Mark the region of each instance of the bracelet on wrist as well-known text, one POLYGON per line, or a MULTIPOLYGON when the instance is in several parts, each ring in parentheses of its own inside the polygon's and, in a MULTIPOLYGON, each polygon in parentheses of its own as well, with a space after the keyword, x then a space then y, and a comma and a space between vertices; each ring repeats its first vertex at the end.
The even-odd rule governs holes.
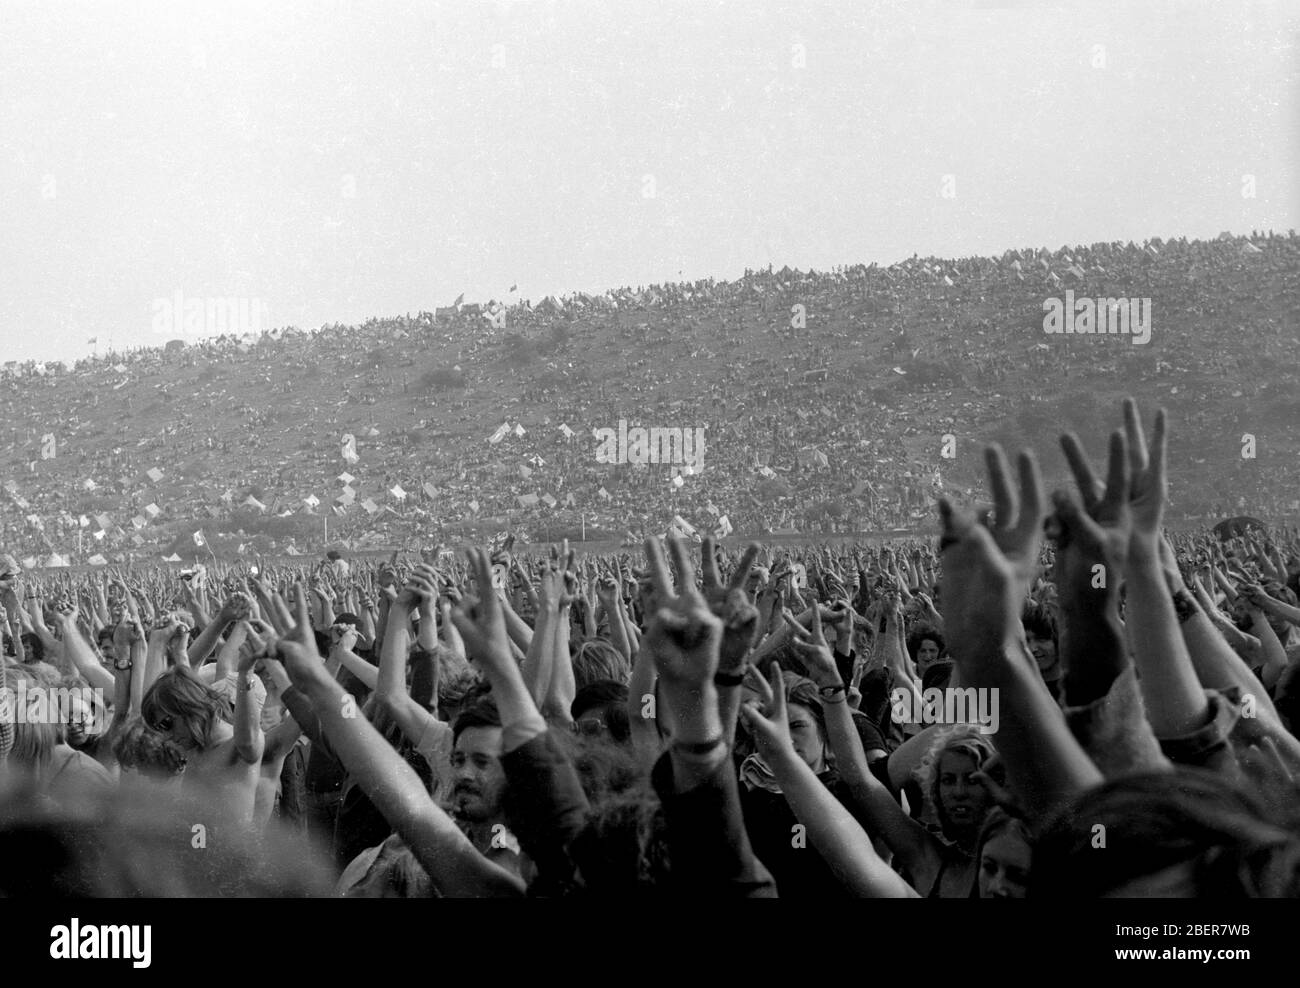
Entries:
POLYGON ((847 686, 841 682, 841 683, 819 687, 819 694, 823 700, 833 700, 837 697, 844 697, 847 693, 847 686))
POLYGON ((1184 588, 1173 592, 1172 601, 1179 623, 1184 624, 1199 613, 1199 608, 1192 594, 1184 588))
POLYGON ((749 667, 747 662, 737 673, 729 673, 720 671, 715 674, 714 679, 715 686, 733 688, 742 685, 749 667))

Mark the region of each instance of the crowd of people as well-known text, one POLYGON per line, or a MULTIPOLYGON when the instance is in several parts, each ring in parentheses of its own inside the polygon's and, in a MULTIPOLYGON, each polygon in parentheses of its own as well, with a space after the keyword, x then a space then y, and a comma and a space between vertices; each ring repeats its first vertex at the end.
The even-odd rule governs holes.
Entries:
POLYGON ((0 560, 0 787, 0 838, 8 852, 0 895, 251 895, 371 897, 656 896, 689 897, 1290 897, 1300 892, 1300 536, 1283 526, 1231 534, 1168 530, 1168 448, 1187 423, 1160 410, 1145 424, 1131 400, 1110 435, 1060 438, 1075 483, 1048 494, 1034 453, 984 452, 988 511, 939 500, 940 539, 736 547, 649 536, 638 550, 583 556, 565 546, 532 553, 513 545, 401 555, 376 563, 338 553, 316 563, 219 564, 178 575, 162 566, 26 573, 11 553, 0 560))
POLYGON ((1155 395, 1186 422, 1189 435, 1169 522, 1191 526, 1242 513, 1281 523, 1300 518, 1289 477, 1297 344, 1292 313, 1300 240, 1270 232, 1206 241, 1179 240, 1011 251, 998 258, 926 259, 824 271, 760 270, 736 279, 621 288, 603 294, 455 306, 395 319, 186 341, 59 364, 6 364, 0 371, 0 443, 7 483, 0 495, 0 540, 29 568, 56 562, 136 563, 194 551, 196 530, 221 547, 273 553, 316 550, 329 535, 354 547, 456 543, 515 528, 537 541, 590 532, 618 541, 663 533, 677 517, 695 531, 817 535, 916 531, 936 494, 977 495, 982 481, 973 451, 982 437, 1039 444, 1056 423, 1094 429, 1104 414, 1096 395, 1126 390, 1155 395), (1068 290, 1079 296, 1152 298, 1155 327, 1150 342, 1045 335, 1042 303, 1068 290), (702 466, 610 464, 597 460, 593 430, 616 427, 621 419, 634 426, 704 429, 702 466), (1242 456, 1241 436, 1259 437, 1259 455, 1242 456), (358 459, 341 456, 342 436, 354 436, 358 459), (960 455, 946 457, 944 436, 953 436, 960 455))

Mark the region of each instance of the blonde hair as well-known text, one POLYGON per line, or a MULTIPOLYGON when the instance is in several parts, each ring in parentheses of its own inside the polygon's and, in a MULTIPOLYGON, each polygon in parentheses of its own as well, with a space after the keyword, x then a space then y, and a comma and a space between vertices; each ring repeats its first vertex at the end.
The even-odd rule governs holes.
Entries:
POLYGON ((960 724, 946 727, 936 731, 929 748, 919 761, 915 776, 923 794, 925 802, 924 813, 926 819, 935 821, 946 829, 946 818, 938 797, 939 775, 939 765, 944 754, 954 752, 971 758, 979 770, 996 754, 993 746, 986 736, 974 725, 960 724))

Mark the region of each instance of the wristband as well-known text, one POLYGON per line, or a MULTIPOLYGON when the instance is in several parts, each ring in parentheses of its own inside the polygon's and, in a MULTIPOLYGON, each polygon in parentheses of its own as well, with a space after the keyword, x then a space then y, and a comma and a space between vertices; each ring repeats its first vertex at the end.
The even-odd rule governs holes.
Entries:
POLYGON ((714 684, 721 687, 737 687, 743 684, 744 678, 749 667, 747 663, 738 673, 729 673, 719 672, 714 675, 714 684))
POLYGON ((842 683, 833 685, 820 687, 819 690, 820 695, 823 700, 833 700, 838 696, 845 696, 847 692, 847 686, 842 683))
POLYGON ((129 659, 124 662, 120 661, 114 661, 114 668, 119 671, 125 671, 130 670, 133 666, 133 661, 129 659))
POLYGON ((714 739, 702 742, 689 743, 674 741, 671 746, 673 750, 681 754, 700 756, 708 755, 721 746, 725 746, 725 736, 720 735, 714 739))

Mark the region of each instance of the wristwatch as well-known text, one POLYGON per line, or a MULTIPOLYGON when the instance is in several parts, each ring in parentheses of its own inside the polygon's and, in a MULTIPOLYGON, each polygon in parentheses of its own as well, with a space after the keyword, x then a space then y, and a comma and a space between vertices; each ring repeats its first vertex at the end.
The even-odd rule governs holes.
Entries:
POLYGON ((130 658, 124 661, 116 660, 114 662, 114 668, 119 671, 127 671, 133 667, 133 662, 130 658))

